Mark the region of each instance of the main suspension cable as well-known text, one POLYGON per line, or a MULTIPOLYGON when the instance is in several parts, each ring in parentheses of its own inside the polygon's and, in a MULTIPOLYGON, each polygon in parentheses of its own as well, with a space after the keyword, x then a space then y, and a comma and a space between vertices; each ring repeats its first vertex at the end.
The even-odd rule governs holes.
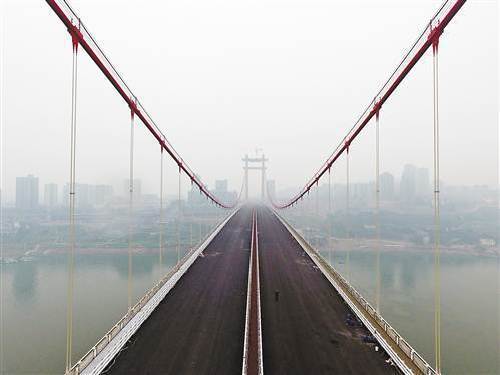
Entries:
POLYGON ((46 0, 49 5, 70 32, 72 35, 76 44, 80 44, 101 71, 123 99, 145 126, 157 141, 161 143, 163 147, 170 157, 179 165, 181 169, 200 189, 206 197, 221 207, 229 208, 233 208, 236 203, 229 205, 223 203, 209 191, 205 184, 200 180, 194 172, 170 143, 131 89, 126 83, 121 75, 98 44, 96 40, 85 26, 73 9, 69 5, 66 0, 63 0, 64 6, 61 6, 60 1, 56 0, 46 0), (78 25, 74 25, 74 20, 78 20, 78 25))
MULTIPOLYGON (((311 176, 301 190, 288 200, 282 203, 273 203, 274 208, 278 209, 282 209, 290 207, 308 194, 315 183, 324 176, 327 171, 341 156, 346 150, 347 145, 352 143, 363 130, 368 123, 375 115, 377 111, 377 106, 383 105, 396 90, 432 44, 429 37, 425 38, 427 32, 434 32, 427 24, 425 28, 410 49, 404 56, 399 64, 379 91, 375 97, 380 99, 378 103, 372 100, 343 138, 334 150, 317 171, 311 176)), ((467 0, 455 0, 451 6, 450 0, 446 0, 432 18, 433 21, 442 16, 441 20, 436 26, 435 31, 442 33, 444 29, 456 15, 467 0)))

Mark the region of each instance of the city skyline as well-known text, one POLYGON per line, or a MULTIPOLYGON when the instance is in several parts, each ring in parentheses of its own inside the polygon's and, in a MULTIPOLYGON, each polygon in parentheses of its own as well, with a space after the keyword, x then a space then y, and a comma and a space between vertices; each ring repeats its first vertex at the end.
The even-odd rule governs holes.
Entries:
MULTIPOLYGON (((194 171, 210 184, 217 179, 226 178, 236 191, 242 184, 241 158, 245 153, 252 154, 255 147, 262 148, 271 161, 268 177, 276 181, 277 186, 302 188, 305 175, 310 177, 338 145, 389 74, 435 8, 435 1, 421 0, 419 6, 393 2, 385 11, 375 6, 367 15, 352 3, 323 4, 304 13, 298 8, 289 8, 279 30, 264 14, 252 13, 263 25, 251 39, 246 33, 246 20, 239 25, 240 13, 232 14, 235 18, 225 18, 213 8, 208 9, 211 19, 202 17, 205 29, 212 31, 199 40, 178 20, 167 26, 165 39, 161 31, 148 33, 148 28, 118 33, 108 29, 105 14, 113 14, 113 1, 98 5, 94 2, 78 0, 76 5, 83 15, 92 15, 93 24, 105 41, 103 47, 113 55, 120 69, 133 84, 147 108, 178 151, 187 156, 194 171), (373 33, 369 38, 356 28, 351 31, 360 49, 352 49, 352 42, 340 37, 350 26, 349 17, 358 17, 373 33), (134 54, 130 46, 138 46, 147 35, 152 45, 160 46, 153 55, 134 54), (316 16, 319 21, 299 35, 292 20, 303 18, 307 25, 316 16), (316 139, 316 145, 298 155, 295 140, 316 139), (318 38, 322 42, 308 43, 295 41, 318 38), (194 58, 182 45, 192 45, 194 58), (387 27, 380 28, 377 19, 383 19, 387 27), (325 22, 325 14, 337 22, 325 22), (235 33, 223 32, 234 27, 235 33), (368 55, 378 57, 366 61, 368 55), (339 54, 350 58, 338 59, 339 54)), ((14 177, 33 173, 43 176, 46 182, 65 183, 69 178, 69 106, 56 107, 39 99, 38 90, 51 87, 51 103, 65 102, 69 93, 71 57, 67 52, 67 39, 46 9, 29 6, 29 2, 7 0, 5 7, 5 28, 11 31, 4 36, 4 77, 5 107, 14 109, 4 112, 4 127, 9 139, 2 149, 5 165, 2 192, 9 200, 15 195, 14 177), (39 33, 49 42, 47 46, 33 45, 33 52, 19 46, 32 45, 32 31, 15 21, 16 17, 25 18, 28 24, 44 23, 39 33), (27 92, 17 84, 24 81, 37 82, 37 91, 27 92), (32 54, 46 57, 35 67, 30 62, 32 54), (37 107, 31 111, 21 111, 27 101, 37 107), (21 151, 29 148, 36 158, 21 151)), ((441 89, 450 94, 442 97, 442 179, 455 185, 498 184, 498 148, 496 79, 498 60, 498 43, 492 6, 487 2, 480 6, 465 7, 463 18, 449 29, 454 38, 448 38, 443 49, 441 89), (482 146, 470 155, 470 162, 462 163, 459 156, 471 144, 482 146), (463 44, 480 42, 486 46, 462 55, 463 44), (469 97, 449 89, 456 84, 475 95, 469 97), (474 19, 490 20, 476 26, 474 19), (472 68, 477 61, 481 61, 481 69, 472 68)), ((93 106, 80 106, 79 153, 76 177, 81 182, 111 184, 117 189, 128 174, 129 111, 115 98, 112 86, 94 72, 87 57, 82 54, 80 68, 80 101, 95 99, 93 106)), ((398 173, 404 168, 400 160, 432 168, 432 141, 425 136, 432 133, 432 100, 417 100, 431 91, 431 59, 427 56, 401 89, 401 98, 383 108, 380 119, 381 169, 398 173), (422 108, 415 112, 415 102, 422 108)), ((137 147, 135 173, 142 179, 144 191, 154 192, 158 188, 159 150, 140 124, 136 135, 137 147)), ((374 126, 370 123, 365 135, 351 145, 353 180, 367 180, 374 172, 374 126)), ((175 190, 177 167, 166 159, 166 189, 175 190)), ((181 9, 158 3, 150 5, 157 17, 166 9, 181 18, 190 16, 181 9)), ((123 17, 130 17, 138 11, 128 8, 123 17)), ((126 0, 120 6, 133 7, 126 0)), ((343 159, 337 163, 342 172, 343 159)))
MULTIPOLYGON (((384 170, 380 174, 380 192, 382 200, 392 200, 396 198, 408 201, 424 195, 429 196, 432 192, 432 182, 430 178, 430 172, 428 168, 416 166, 412 164, 405 164, 399 177, 395 174, 384 170)), ((77 194, 85 197, 81 206, 94 205, 86 202, 93 201, 101 202, 109 199, 113 196, 128 197, 130 184, 128 179, 124 178, 121 184, 121 189, 117 190, 113 184, 100 184, 76 183, 77 194)), ((48 200, 53 202, 55 196, 58 205, 66 205, 65 200, 69 195, 68 182, 61 186, 55 183, 46 183, 38 187, 38 195, 36 202, 45 206, 49 206, 45 193, 53 196, 48 200), (43 186, 44 195, 40 194, 43 186)), ((212 193, 221 193, 221 199, 229 204, 232 198, 237 199, 239 190, 234 189, 229 192, 227 179, 214 180, 212 193)), ((363 181, 350 181, 353 188, 351 194, 356 195, 356 189, 362 187, 368 195, 374 195, 375 189, 375 179, 363 181)), ((283 192, 293 191, 294 187, 277 187, 276 181, 272 179, 266 179, 266 185, 273 193, 274 198, 285 199, 289 196, 284 196, 283 192)), ((158 197, 158 193, 149 191, 142 193, 142 179, 134 178, 134 195, 139 202, 142 195, 158 197)), ((185 200, 194 197, 194 193, 199 194, 198 190, 193 185, 181 187, 181 198, 185 200)), ((174 191, 163 192, 169 199, 175 200, 178 192, 174 191)), ((260 197, 260 181, 258 187, 253 188, 252 196, 260 197)), ((465 187, 472 188, 485 185, 449 185, 455 187, 465 187)), ((334 182, 331 186, 338 187, 345 186, 345 182, 334 182)), ((11 203, 16 201, 17 193, 12 201, 5 199, 5 203, 11 203)), ((446 181, 440 180, 442 187, 448 185, 446 181)), ((31 174, 26 177, 35 177, 38 182, 39 177, 31 174)), ((324 181, 320 186, 324 188, 328 184, 324 181)), ((254 184, 260 177, 254 176, 254 184)), ((487 188, 495 191, 495 187, 487 186, 487 188)), ((206 199, 200 196, 200 200, 206 199)), ((25 177, 16 177, 21 179, 25 177)))
POLYGON ((367 0, 345 1, 305 0, 232 0, 172 2, 121 0, 1 0, 0 13, 0 373, 128 374, 133 373, 170 374, 289 374, 352 373, 491 374, 499 372, 498 292, 500 243, 500 135, 498 123, 499 6, 497 1, 437 0, 367 0))

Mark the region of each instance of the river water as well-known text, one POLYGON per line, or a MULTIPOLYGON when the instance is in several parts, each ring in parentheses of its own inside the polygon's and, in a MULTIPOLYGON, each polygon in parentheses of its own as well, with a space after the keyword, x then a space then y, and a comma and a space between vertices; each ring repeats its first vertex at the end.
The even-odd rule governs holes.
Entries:
MULTIPOLYGON (((441 350, 443 374, 499 374, 500 302, 500 276, 498 259, 468 255, 454 254, 441 254, 441 323, 442 327, 441 350)), ((430 252, 395 251, 382 253, 380 262, 381 278, 380 310, 385 319, 434 367, 434 255, 430 252)), ((375 306, 375 290, 376 280, 374 251, 351 251, 348 272, 346 252, 338 252, 334 258, 334 265, 347 280, 350 274, 351 284, 375 306)), ((328 252, 322 253, 328 260, 328 252)))
MULTIPOLYGON (((64 368, 66 330, 65 325, 67 281, 66 258, 60 254, 35 257, 31 261, 3 264, 3 311, 2 338, 4 346, 2 369, 5 374, 30 373, 62 373, 64 368)), ((499 265, 497 259, 444 253, 442 257, 442 354, 445 373, 460 374, 498 374, 499 334, 499 265)), ((382 253, 381 264, 382 284, 381 309, 383 316, 433 365, 433 257, 430 253, 394 252, 382 253)), ((75 292, 74 361, 79 358, 125 313, 127 306, 127 278, 128 266, 127 255, 81 255, 76 258, 75 292)), ((176 255, 172 253, 166 256, 165 264, 160 271, 157 255, 134 255, 133 280, 134 295, 138 299, 175 261, 176 255)), ((373 300, 375 275, 373 253, 355 250, 350 257, 351 281, 368 300, 373 300)), ((345 253, 337 252, 335 257, 339 271, 346 272, 345 253)))

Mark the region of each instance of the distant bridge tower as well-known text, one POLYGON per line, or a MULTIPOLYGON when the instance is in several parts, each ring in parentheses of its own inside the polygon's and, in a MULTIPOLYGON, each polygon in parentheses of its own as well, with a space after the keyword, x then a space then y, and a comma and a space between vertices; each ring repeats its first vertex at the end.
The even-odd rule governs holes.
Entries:
POLYGON ((248 200, 248 170, 261 170, 261 199, 264 200, 266 195, 266 170, 267 168, 265 164, 268 160, 264 154, 260 157, 257 156, 253 158, 249 158, 247 154, 242 160, 244 163, 244 177, 245 195, 245 199, 248 200), (255 163, 258 165, 250 166, 249 167, 249 163, 255 163))

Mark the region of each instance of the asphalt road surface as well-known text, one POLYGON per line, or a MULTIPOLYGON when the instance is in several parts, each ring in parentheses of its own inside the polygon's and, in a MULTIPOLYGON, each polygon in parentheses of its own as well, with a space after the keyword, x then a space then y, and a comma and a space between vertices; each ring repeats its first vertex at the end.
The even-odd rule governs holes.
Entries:
POLYGON ((279 220, 269 209, 263 207, 258 210, 258 221, 262 323, 264 374, 280 374, 394 374, 395 369, 386 363, 387 355, 380 351, 375 353, 374 344, 368 344, 363 341, 363 336, 370 333, 363 327, 351 327, 345 323, 349 308, 321 272, 279 220))
POLYGON ((126 348, 119 354, 108 368, 108 373, 115 374, 232 374, 241 374, 245 325, 247 280, 251 231, 251 209, 243 206, 231 219, 204 251, 204 257, 199 257, 177 284, 131 339, 126 348))

